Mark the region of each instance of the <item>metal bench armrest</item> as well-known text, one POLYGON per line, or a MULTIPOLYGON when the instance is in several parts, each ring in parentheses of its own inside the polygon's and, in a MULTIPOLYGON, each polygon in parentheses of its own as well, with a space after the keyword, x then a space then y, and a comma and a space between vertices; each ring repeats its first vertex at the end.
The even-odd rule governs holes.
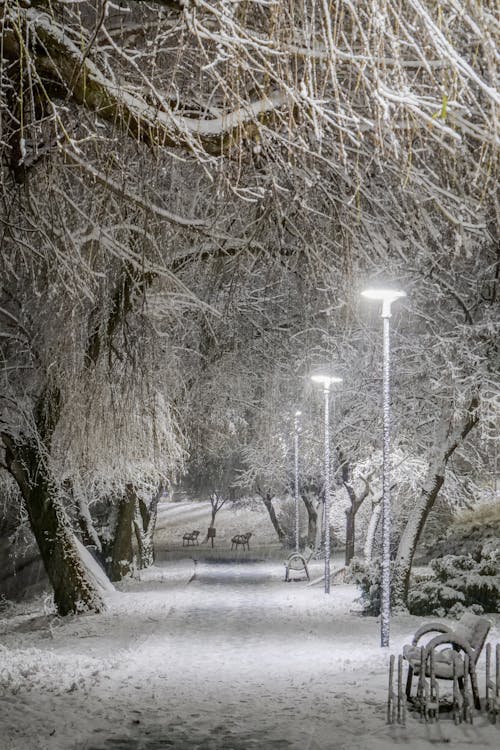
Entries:
POLYGON ((412 645, 415 646, 417 645, 419 640, 422 636, 432 632, 443 633, 453 633, 453 630, 447 625, 435 622, 436 623, 428 623, 423 625, 416 631, 412 641, 412 645))
POLYGON ((456 650, 463 650, 469 657, 469 664, 473 667, 475 664, 476 658, 473 650, 468 642, 459 636, 451 633, 444 633, 433 638, 426 646, 424 652, 424 659, 427 660, 431 651, 440 645, 448 645, 456 650))

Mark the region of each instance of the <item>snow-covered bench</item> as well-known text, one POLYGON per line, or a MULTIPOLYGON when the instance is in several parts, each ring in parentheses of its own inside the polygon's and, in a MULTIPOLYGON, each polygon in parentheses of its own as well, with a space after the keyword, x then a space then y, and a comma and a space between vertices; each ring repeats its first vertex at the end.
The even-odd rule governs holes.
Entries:
POLYGON ((201 531, 197 530, 192 530, 194 531, 184 533, 183 538, 182 536, 183 542, 183 546, 189 546, 190 544, 194 545, 195 544, 199 544, 198 537, 201 531))
POLYGON ((419 676, 417 698, 421 701, 424 682, 424 675, 433 679, 443 679, 456 681, 463 695, 465 680, 470 679, 473 700, 476 710, 480 708, 476 669, 476 665, 491 626, 489 620, 466 611, 453 628, 441 623, 433 623, 425 624, 416 631, 411 644, 404 646, 403 655, 408 662, 408 672, 406 688, 407 700, 411 699, 412 680, 414 675, 419 676), (437 632, 425 645, 419 644, 421 637, 437 632))
POLYGON ((289 582, 292 578, 290 576, 291 572, 300 573, 304 573, 309 581, 310 577, 308 568, 308 564, 314 552, 314 548, 307 546, 303 553, 294 552, 290 554, 285 562, 285 582, 289 582))
POLYGON ((245 545, 249 551, 249 540, 252 535, 252 532, 245 532, 247 533, 239 534, 235 535, 232 539, 232 550, 236 548, 241 544, 245 550, 245 545))

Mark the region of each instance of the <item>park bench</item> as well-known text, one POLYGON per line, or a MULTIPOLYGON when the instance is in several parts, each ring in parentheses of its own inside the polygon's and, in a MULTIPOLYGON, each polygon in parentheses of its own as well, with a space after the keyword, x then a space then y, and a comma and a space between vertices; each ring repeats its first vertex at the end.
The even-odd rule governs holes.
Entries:
POLYGON ((247 532, 242 534, 238 534, 232 537, 231 542, 232 540, 232 545, 231 549, 236 549, 241 545, 245 550, 245 546, 249 551, 249 540, 252 535, 252 532, 247 532))
POLYGON ((466 611, 453 628, 442 623, 430 623, 422 625, 416 632, 411 643, 403 647, 403 657, 408 663, 408 671, 406 685, 406 700, 411 700, 412 681, 414 676, 418 676, 417 703, 425 705, 429 691, 434 703, 439 704, 439 688, 437 680, 453 680, 454 703, 458 702, 462 707, 468 703, 468 691, 467 684, 469 680, 475 709, 480 709, 480 703, 476 670, 476 665, 491 626, 490 622, 485 618, 466 611), (423 637, 432 633, 437 633, 424 645, 418 643, 423 637))
POLYGON ((183 542, 183 546, 189 546, 190 544, 194 545, 195 544, 199 544, 198 537, 201 531, 197 530, 192 530, 194 531, 184 533, 183 538, 182 536, 183 542))
POLYGON ((314 547, 306 547, 303 553, 295 552, 290 554, 284 564, 285 566, 285 582, 291 581, 291 573, 304 573, 309 581, 310 577, 308 568, 308 564, 314 552, 314 547))

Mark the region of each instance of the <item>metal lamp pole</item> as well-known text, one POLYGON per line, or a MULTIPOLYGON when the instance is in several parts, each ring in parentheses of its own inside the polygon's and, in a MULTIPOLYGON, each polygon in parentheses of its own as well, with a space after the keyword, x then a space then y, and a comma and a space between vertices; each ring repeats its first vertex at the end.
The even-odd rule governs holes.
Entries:
POLYGON ((383 335, 383 442, 382 465, 382 562, 381 571, 382 575, 381 586, 381 647, 388 647, 390 639, 390 615, 391 583, 390 560, 391 510, 390 487, 390 329, 391 303, 400 298, 406 296, 405 292, 386 289, 367 289, 361 294, 368 298, 382 301, 383 335))
POLYGON ((313 375, 312 380, 323 384, 324 402, 324 472, 325 476, 324 497, 325 540, 325 577, 324 590, 325 594, 330 594, 330 568, 331 546, 329 517, 330 511, 330 432, 329 425, 330 421, 329 408, 330 384, 342 382, 341 378, 325 375, 313 375))
POLYGON ((301 411, 296 411, 294 421, 294 483, 295 505, 295 551, 299 553, 299 471, 299 419, 301 415, 301 411))
POLYGON ((325 577, 324 590, 325 594, 330 593, 330 568, 331 546, 329 517, 330 507, 330 447, 329 424, 329 405, 330 385, 329 381, 325 381, 324 386, 324 467, 325 474, 324 503, 325 533, 325 577))

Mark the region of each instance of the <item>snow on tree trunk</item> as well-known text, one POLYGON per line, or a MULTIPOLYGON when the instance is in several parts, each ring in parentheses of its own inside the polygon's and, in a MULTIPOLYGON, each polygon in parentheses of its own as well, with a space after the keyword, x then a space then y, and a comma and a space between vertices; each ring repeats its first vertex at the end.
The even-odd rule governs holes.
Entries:
POLYGON ((372 559, 376 533, 381 513, 381 498, 379 501, 373 504, 372 511, 368 527, 364 548, 364 556, 365 562, 369 563, 372 559))
POLYGON ((70 522, 63 505, 52 485, 43 461, 36 446, 16 445, 10 436, 3 434, 3 440, 6 450, 6 461, 8 469, 19 485, 28 514, 32 530, 38 545, 43 563, 54 592, 54 600, 58 613, 62 615, 84 611, 101 612, 104 608, 104 603, 78 552, 70 522))
POLYGON ((140 498, 135 506, 134 523, 134 528, 138 545, 139 559, 139 568, 144 569, 154 565, 154 548, 153 537, 156 524, 158 503, 161 496, 162 489, 160 489, 156 495, 151 499, 149 506, 140 498))
POLYGON ((124 495, 121 499, 118 508, 117 524, 115 530, 109 569, 109 576, 112 581, 118 581, 130 573, 132 569, 134 556, 132 535, 137 499, 135 489, 132 485, 128 484, 124 495))
POLYGON ((418 500, 409 517, 400 539, 396 559, 395 569, 392 582, 393 602, 395 606, 406 606, 413 558, 423 529, 429 513, 433 507, 439 492, 444 482, 446 466, 448 461, 458 446, 462 444, 468 434, 478 422, 478 399, 474 396, 469 406, 466 417, 462 425, 450 431, 450 426, 443 420, 438 431, 439 438, 435 442, 426 477, 418 500))
POLYGON ((102 546, 97 532, 95 528, 91 517, 87 500, 78 493, 76 500, 78 519, 84 544, 88 546, 95 546, 97 552, 102 554, 102 546))

